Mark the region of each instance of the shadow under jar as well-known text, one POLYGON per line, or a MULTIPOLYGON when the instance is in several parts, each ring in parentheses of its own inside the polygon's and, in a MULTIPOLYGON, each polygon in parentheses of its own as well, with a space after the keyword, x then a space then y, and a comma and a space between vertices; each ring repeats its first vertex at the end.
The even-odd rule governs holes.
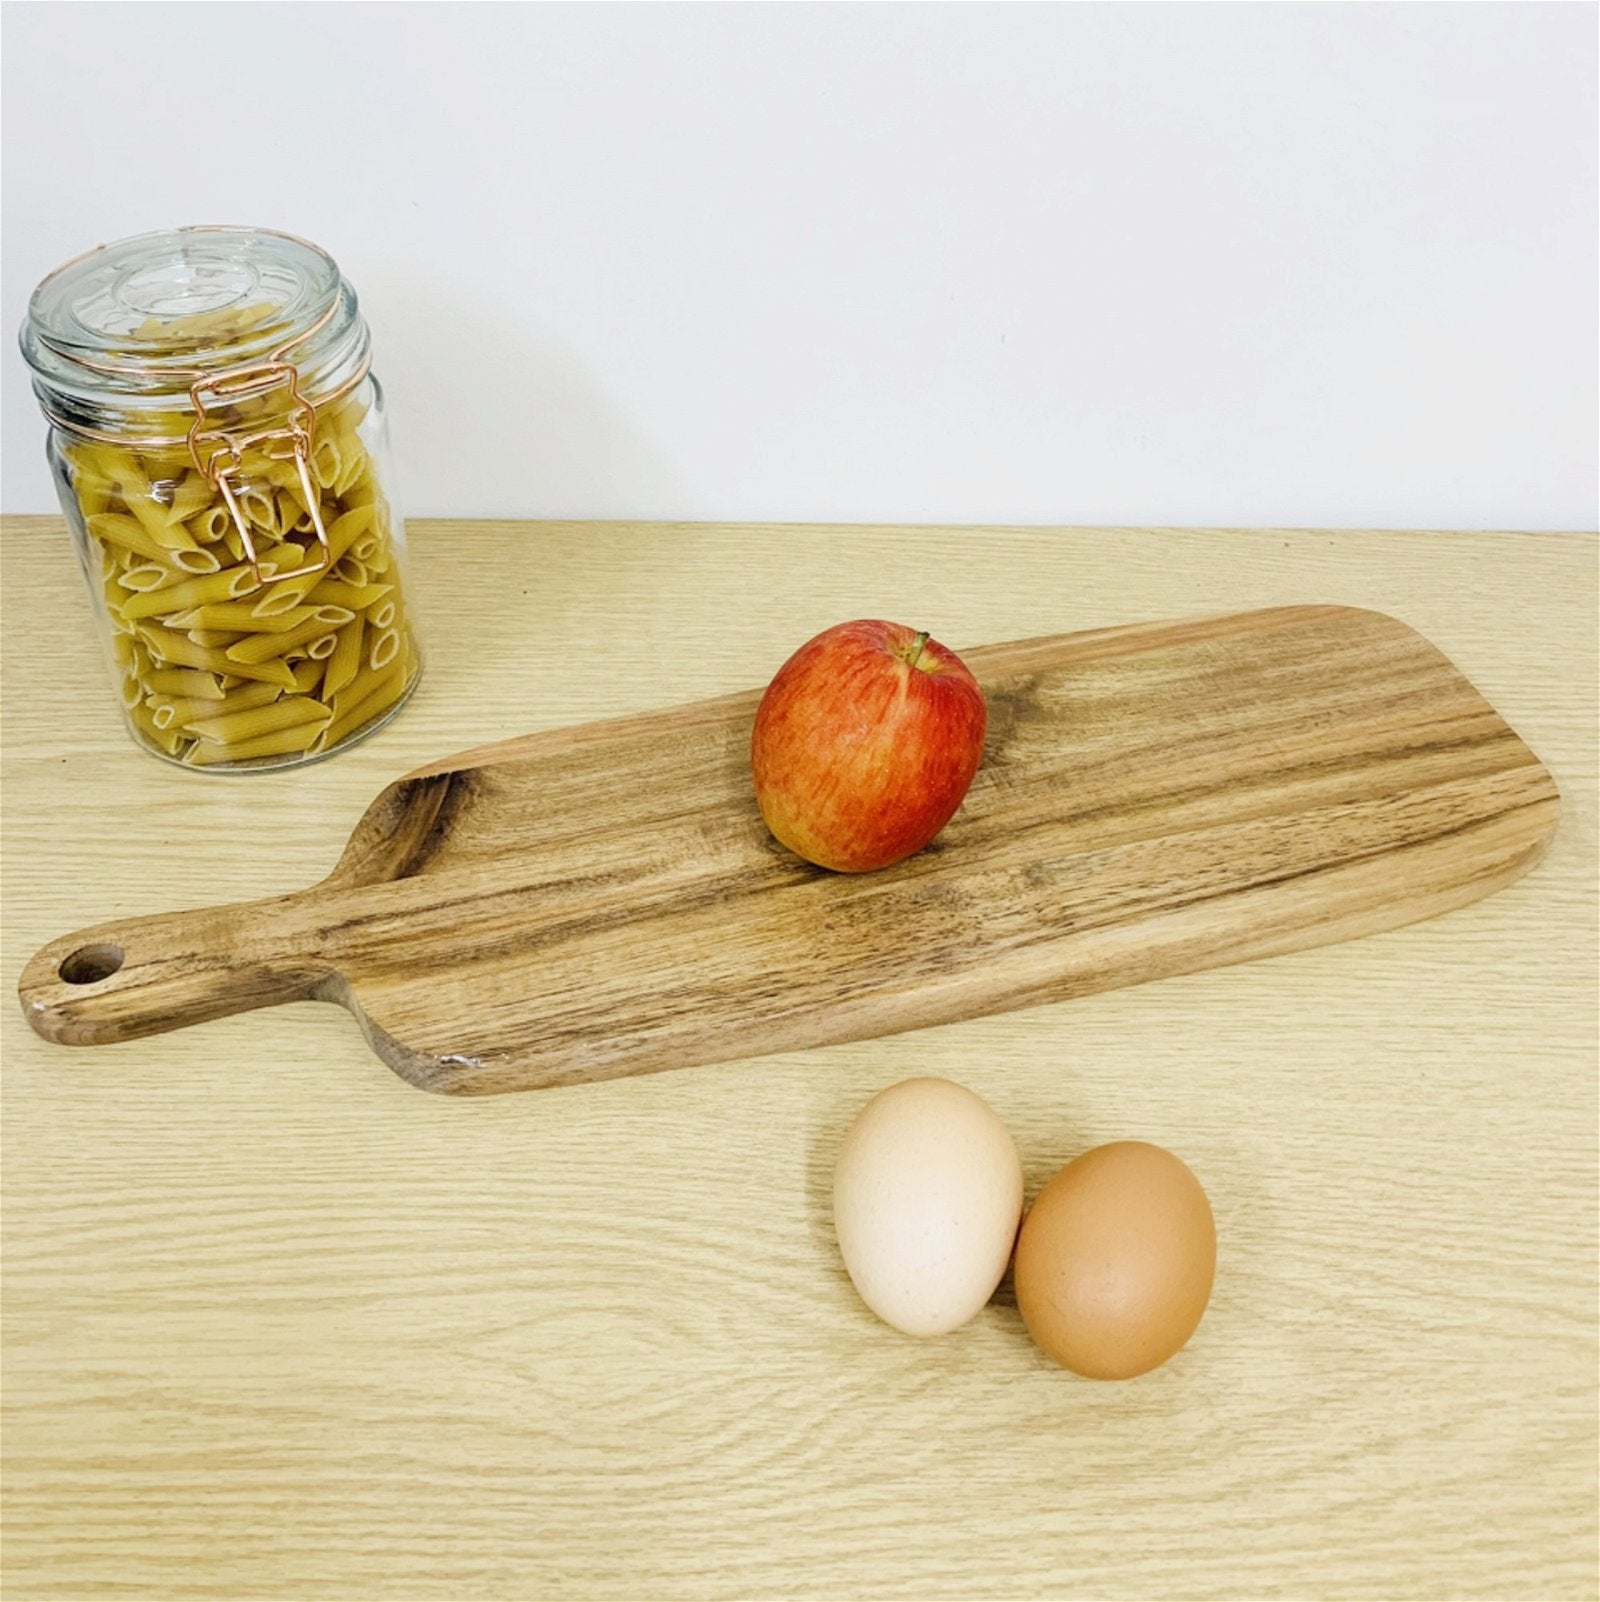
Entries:
POLYGON ((143 749, 185 766, 221 773, 277 769, 331 756, 380 728, 409 697, 421 669, 403 583, 404 528, 384 487, 391 483, 381 389, 370 369, 370 338, 353 290, 326 252, 292 236, 245 227, 166 230, 102 247, 59 268, 35 290, 20 340, 47 423, 49 461, 107 648, 128 730, 143 749))

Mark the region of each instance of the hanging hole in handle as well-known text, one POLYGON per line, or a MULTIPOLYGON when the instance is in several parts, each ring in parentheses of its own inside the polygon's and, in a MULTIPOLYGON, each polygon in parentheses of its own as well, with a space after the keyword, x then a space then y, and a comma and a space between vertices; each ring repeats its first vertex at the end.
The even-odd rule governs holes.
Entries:
POLYGON ((66 983, 77 985, 97 983, 116 973, 124 962, 124 952, 118 945, 106 943, 84 946, 70 953, 58 966, 59 977, 66 983))

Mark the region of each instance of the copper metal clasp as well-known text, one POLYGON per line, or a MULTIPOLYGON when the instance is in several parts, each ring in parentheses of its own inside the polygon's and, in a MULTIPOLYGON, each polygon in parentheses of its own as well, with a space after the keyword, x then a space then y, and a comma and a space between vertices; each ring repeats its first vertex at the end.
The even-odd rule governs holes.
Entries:
POLYGON ((219 490, 233 520, 256 585, 323 572, 331 565, 331 551, 311 470, 317 408, 298 391, 298 371, 291 362, 276 360, 198 378, 189 388, 195 416, 187 436, 190 453, 199 471, 219 490), (245 451, 263 445, 270 460, 295 461, 321 558, 288 572, 264 574, 250 527, 231 482, 242 472, 245 451), (242 429, 208 425, 207 395, 212 406, 260 400, 283 388, 288 421, 277 425, 242 429), (270 448, 274 442, 288 445, 288 450, 270 448))

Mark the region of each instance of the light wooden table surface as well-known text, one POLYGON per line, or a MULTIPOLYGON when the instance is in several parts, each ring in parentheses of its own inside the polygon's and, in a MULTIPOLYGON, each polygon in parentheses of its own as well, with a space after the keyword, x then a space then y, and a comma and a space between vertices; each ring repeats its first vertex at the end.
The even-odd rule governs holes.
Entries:
POLYGON ((796 643, 844 616, 890 615, 964 644, 1291 601, 1346 602, 1396 613, 1447 651, 1554 771, 1566 808, 1552 852, 1525 881, 1460 913, 1358 943, 883 1041, 570 1089, 458 1102, 417 1092, 378 1063, 342 1010, 306 1003, 110 1049, 71 1051, 35 1040, 12 1004, 4 1015, 5 1597, 388 1599, 759 1597, 1593 1597, 1597 1578, 1596 542, 1591 536, 416 523, 411 587, 432 660, 417 699, 391 728, 346 757, 293 774, 230 781, 176 771, 136 752, 118 726, 63 527, 50 518, 4 525, 4 961, 8 986, 36 945, 92 921, 296 889, 325 873, 369 798, 400 772, 465 745, 762 684, 796 643), (1030 1347, 1008 1289, 957 1335, 920 1343, 875 1322, 855 1297, 832 1244, 828 1199, 835 1144, 872 1091, 919 1072, 955 1077, 989 1099, 1017 1136, 1031 1190, 1082 1148, 1137 1135, 1179 1152, 1208 1185, 1220 1229, 1217 1292, 1196 1340, 1167 1368, 1124 1386, 1074 1380, 1030 1347))

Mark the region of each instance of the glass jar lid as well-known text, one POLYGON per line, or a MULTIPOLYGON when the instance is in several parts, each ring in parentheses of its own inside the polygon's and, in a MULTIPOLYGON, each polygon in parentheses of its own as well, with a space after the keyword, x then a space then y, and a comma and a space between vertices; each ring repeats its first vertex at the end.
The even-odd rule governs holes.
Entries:
POLYGON ((220 226, 183 228, 146 234, 97 248, 54 271, 33 292, 20 342, 46 415, 65 426, 97 421, 109 405, 136 432, 141 411, 170 413, 188 404, 192 386, 215 375, 273 362, 292 362, 307 394, 343 388, 364 374, 368 340, 353 291, 328 253, 301 238, 265 229, 220 226))

